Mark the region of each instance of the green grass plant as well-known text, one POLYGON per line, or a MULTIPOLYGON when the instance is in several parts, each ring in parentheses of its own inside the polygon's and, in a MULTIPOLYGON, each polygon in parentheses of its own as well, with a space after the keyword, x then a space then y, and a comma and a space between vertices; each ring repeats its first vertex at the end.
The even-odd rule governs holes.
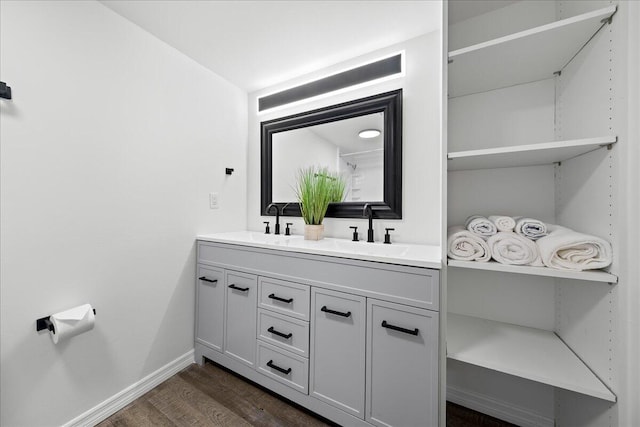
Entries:
POLYGON ((330 203, 343 201, 346 184, 344 178, 337 173, 329 172, 328 168, 324 167, 311 166, 299 169, 297 177, 297 183, 295 189, 296 195, 300 204, 301 213, 306 224, 318 225, 322 223, 328 207, 330 203))

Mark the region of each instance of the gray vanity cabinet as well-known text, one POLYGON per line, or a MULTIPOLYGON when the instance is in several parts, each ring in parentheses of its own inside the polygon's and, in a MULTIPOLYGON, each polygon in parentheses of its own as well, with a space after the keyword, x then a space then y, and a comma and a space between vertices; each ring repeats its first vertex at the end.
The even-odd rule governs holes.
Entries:
POLYGON ((256 323, 257 285, 257 276, 233 271, 226 271, 225 279, 226 291, 225 329, 224 340, 224 353, 229 356, 249 366, 255 366, 256 350, 256 323))
POLYGON ((218 268, 207 266, 198 266, 196 296, 197 305, 195 338, 196 342, 206 345, 218 351, 222 352, 224 332, 224 305, 225 299, 224 270, 218 268))
POLYGON ((367 408, 366 421, 378 426, 436 426, 438 422, 438 348, 435 344, 438 340, 438 316, 436 312, 368 298, 367 305, 367 355, 366 359, 367 381, 367 408))
POLYGON ((364 364, 365 354, 366 299, 359 296, 317 288, 313 288, 311 296, 312 313, 310 391, 311 395, 360 418, 364 418, 365 376, 364 364))
POLYGON ((408 427, 438 426, 438 336, 439 272, 434 269, 252 247, 208 241, 198 241, 197 312, 195 350, 196 361, 202 364, 205 357, 341 425, 359 427, 383 426, 408 427))

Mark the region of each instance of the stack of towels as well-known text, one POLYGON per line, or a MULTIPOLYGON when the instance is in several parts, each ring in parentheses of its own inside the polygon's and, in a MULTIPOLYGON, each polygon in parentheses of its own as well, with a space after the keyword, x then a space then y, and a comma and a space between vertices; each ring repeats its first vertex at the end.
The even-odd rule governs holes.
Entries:
POLYGON ((457 260, 486 262, 492 259, 502 264, 515 265, 545 266, 553 268, 579 271, 605 268, 612 263, 612 251, 610 243, 600 238, 576 232, 567 228, 550 224, 531 218, 494 215, 486 217, 478 215, 468 217, 464 226, 455 226, 448 229, 448 257, 457 260))

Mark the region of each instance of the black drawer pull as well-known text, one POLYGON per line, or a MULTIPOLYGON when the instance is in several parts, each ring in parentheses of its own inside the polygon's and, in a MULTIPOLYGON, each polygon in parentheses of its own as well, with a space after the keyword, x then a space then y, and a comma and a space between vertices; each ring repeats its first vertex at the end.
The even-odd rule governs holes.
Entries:
POLYGON ((349 317, 351 316, 351 312, 350 311, 345 313, 343 312, 336 311, 329 309, 325 306, 324 305, 321 309, 322 312, 324 312, 340 316, 345 317, 349 317))
POLYGON ((412 335, 417 336, 419 332, 419 331, 418 327, 412 330, 397 326, 393 325, 387 323, 386 320, 383 320, 381 326, 390 329, 412 335))
POLYGON ((277 296, 273 293, 269 295, 268 298, 283 302, 288 304, 292 303, 294 299, 293 298, 285 299, 277 296))
POLYGON ((217 283, 219 281, 216 279, 209 279, 205 276, 201 276, 203 277, 199 277, 199 281, 200 280, 207 282, 213 283, 217 283))
POLYGON ((293 334, 291 333, 286 334, 275 330, 273 326, 272 326, 268 328, 268 332, 277 335, 286 339, 287 339, 291 338, 293 334))
POLYGON ((238 287, 234 284, 230 284, 232 285, 227 286, 232 289, 244 292, 248 291, 250 288, 248 287, 244 288, 238 287))
POLYGON ((288 375, 291 371, 292 370, 291 368, 285 369, 278 366, 274 364, 272 360, 270 360, 266 365, 271 368, 276 370, 286 375, 288 375))

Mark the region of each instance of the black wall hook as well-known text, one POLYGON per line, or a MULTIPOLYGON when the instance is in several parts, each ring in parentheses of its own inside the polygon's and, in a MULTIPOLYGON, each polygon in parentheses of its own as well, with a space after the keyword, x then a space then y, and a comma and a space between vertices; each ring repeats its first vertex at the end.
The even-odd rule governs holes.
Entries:
POLYGON ((0 82, 0 98, 11 99, 12 99, 12 95, 11 88, 4 82, 0 82))
POLYGON ((231 174, 235 171, 234 170, 233 168, 226 168, 225 171, 226 175, 233 175, 231 174))

